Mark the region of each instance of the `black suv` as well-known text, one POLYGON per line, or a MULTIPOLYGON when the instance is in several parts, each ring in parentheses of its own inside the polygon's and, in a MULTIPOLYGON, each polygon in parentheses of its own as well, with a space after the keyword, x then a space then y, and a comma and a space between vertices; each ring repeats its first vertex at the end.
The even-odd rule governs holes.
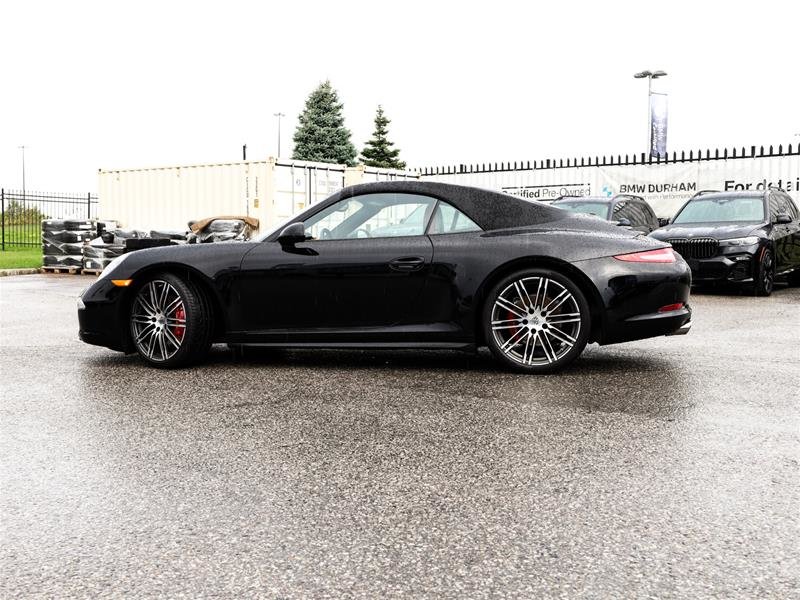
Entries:
POLYGON ((611 197, 593 196, 587 197, 561 196, 550 205, 573 212, 591 214, 623 226, 627 226, 647 234, 659 227, 659 221, 649 204, 642 198, 638 196, 622 194, 611 197))
POLYGON ((745 284, 751 286, 755 294, 766 296, 772 292, 775 275, 789 274, 790 283, 800 283, 800 212, 789 195, 777 188, 770 188, 764 191, 722 192, 701 192, 688 200, 668 225, 653 232, 651 237, 671 243, 673 247, 690 265, 694 283, 726 283, 745 284))

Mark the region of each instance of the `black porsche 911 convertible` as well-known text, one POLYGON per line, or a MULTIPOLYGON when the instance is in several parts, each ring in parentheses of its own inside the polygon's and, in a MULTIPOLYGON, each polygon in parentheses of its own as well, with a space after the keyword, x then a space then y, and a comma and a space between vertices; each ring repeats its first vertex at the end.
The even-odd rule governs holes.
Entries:
POLYGON ((81 340, 125 352, 137 352, 153 366, 176 367, 199 361, 215 341, 237 346, 473 349, 485 345, 508 367, 535 373, 555 371, 573 361, 590 341, 605 344, 687 332, 691 324, 689 266, 665 243, 599 220, 492 191, 439 183, 399 181, 358 185, 344 189, 292 218, 289 222, 254 242, 189 245, 135 251, 116 259, 78 301, 81 340))

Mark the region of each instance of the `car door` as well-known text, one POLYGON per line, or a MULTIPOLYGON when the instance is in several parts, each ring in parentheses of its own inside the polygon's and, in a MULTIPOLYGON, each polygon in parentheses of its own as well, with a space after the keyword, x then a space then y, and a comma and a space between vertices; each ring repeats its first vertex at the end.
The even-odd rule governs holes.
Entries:
POLYGON ((788 233, 786 244, 787 269, 800 269, 800 212, 793 200, 788 194, 782 194, 783 198, 783 204, 785 211, 792 219, 791 223, 785 225, 788 233))
POLYGON ((420 195, 391 193, 355 196, 341 200, 306 219, 306 232, 312 239, 287 246, 277 242, 263 242, 243 259, 237 287, 242 314, 237 329, 250 335, 289 338, 300 336, 307 342, 321 341, 313 330, 335 331, 371 328, 376 335, 382 329, 403 323, 417 301, 430 268, 433 250, 424 230, 437 200, 420 195))
POLYGON ((426 282, 421 299, 413 316, 417 323, 437 324, 429 333, 432 341, 436 339, 453 341, 452 335, 462 335, 468 340, 475 322, 474 315, 468 309, 473 303, 475 290, 485 274, 480 268, 481 258, 481 228, 465 214, 446 202, 439 201, 428 226, 428 232, 434 248, 434 260, 431 274, 426 282))
POLYGON ((791 268, 794 262, 793 255, 793 230, 792 223, 777 223, 778 215, 789 213, 789 208, 786 200, 781 193, 774 191, 770 191, 768 196, 769 216, 771 225, 773 242, 775 253, 775 270, 779 273, 791 268))

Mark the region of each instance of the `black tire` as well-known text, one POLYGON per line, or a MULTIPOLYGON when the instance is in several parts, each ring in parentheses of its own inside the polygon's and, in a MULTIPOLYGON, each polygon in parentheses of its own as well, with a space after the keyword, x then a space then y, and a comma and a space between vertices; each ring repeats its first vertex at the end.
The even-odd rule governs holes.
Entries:
POLYGON ((773 252, 769 249, 765 249, 763 253, 756 269, 754 285, 753 286, 753 292, 755 296, 770 296, 774 288, 775 268, 773 252))
POLYGON ((556 271, 544 268, 532 268, 516 272, 502 279, 489 291, 481 313, 481 325, 487 345, 498 360, 506 366, 521 372, 539 374, 555 372, 564 368, 579 356, 587 344, 591 326, 591 320, 589 303, 579 287, 567 277, 556 271), (527 288, 535 286, 535 290, 527 288))
POLYGON ((212 331, 211 314, 208 300, 194 285, 170 273, 160 273, 149 278, 141 284, 135 292, 129 315, 129 325, 134 347, 139 355, 150 365, 159 368, 179 368, 198 362, 204 358, 210 345, 212 331))

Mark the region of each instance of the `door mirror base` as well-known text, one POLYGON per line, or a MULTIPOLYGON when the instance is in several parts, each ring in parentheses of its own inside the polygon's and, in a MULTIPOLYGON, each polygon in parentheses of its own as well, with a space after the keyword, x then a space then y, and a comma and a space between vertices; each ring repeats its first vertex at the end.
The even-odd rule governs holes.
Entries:
POLYGON ((792 222, 792 219, 790 215, 786 213, 781 213, 776 216, 776 224, 788 224, 792 222))
POLYGON ((290 224, 283 229, 277 239, 280 244, 284 246, 293 246, 298 243, 312 239, 311 236, 306 235, 304 224, 303 222, 296 222, 290 224))

